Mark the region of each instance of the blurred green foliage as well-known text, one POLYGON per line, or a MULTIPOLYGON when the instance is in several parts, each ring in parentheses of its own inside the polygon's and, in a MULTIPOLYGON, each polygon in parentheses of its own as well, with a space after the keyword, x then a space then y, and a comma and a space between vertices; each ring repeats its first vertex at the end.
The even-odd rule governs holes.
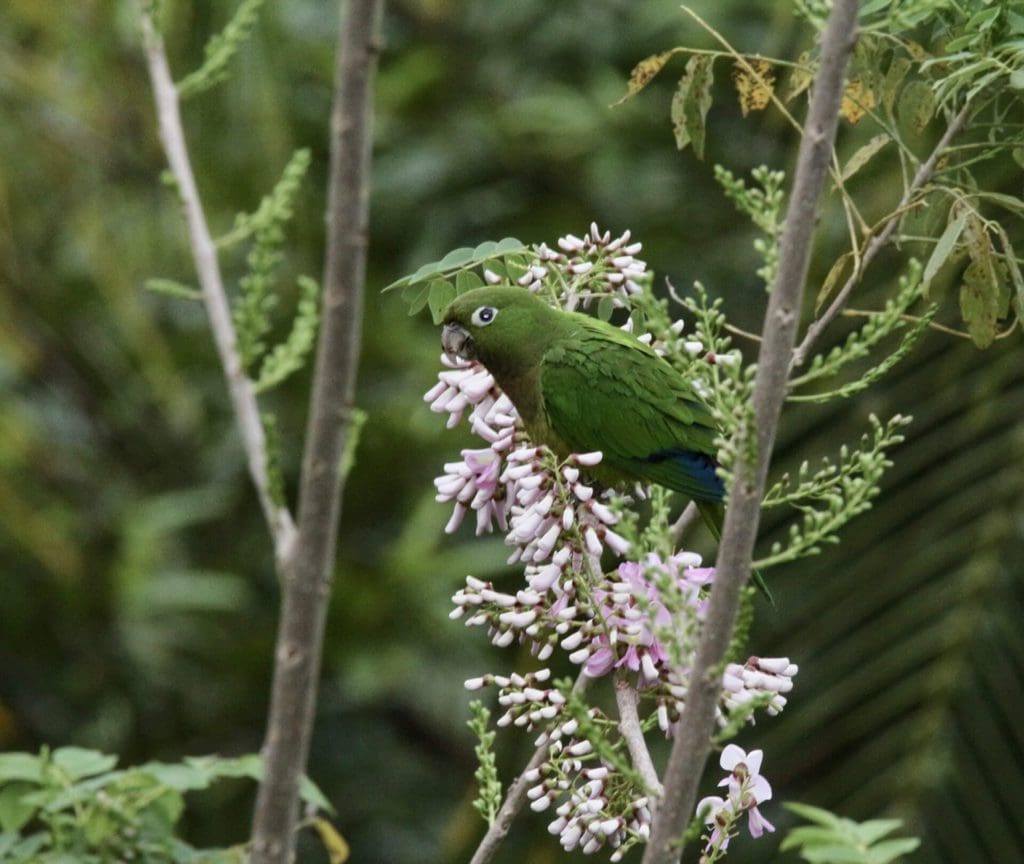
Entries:
MULTIPOLYGON (((178 203, 158 179, 164 167, 130 0, 54 4, 8 0, 0 19, 0 699, 0 749, 36 750, 41 743, 102 748, 132 762, 210 752, 232 755, 256 751, 262 736, 278 598, 268 542, 232 423, 222 378, 199 304, 142 290, 150 276, 194 282, 178 203)), ((338 809, 340 828, 360 862, 462 861, 482 826, 473 808, 473 743, 461 680, 500 663, 480 638, 447 620, 450 595, 466 573, 501 579, 501 540, 442 536, 446 510, 434 504, 431 478, 461 443, 420 401, 435 376, 439 334, 380 287, 455 247, 510 235, 535 243, 598 224, 643 240, 645 259, 679 286, 704 281, 740 327, 757 328, 764 300, 750 228, 720 192, 709 165, 719 161, 741 176, 758 164, 790 168, 793 133, 770 111, 742 119, 725 75, 715 82, 703 163, 676 152, 669 110, 673 81, 663 74, 639 97, 611 110, 635 62, 668 46, 705 39, 672 2, 399 2, 389 3, 379 79, 369 281, 358 403, 368 414, 346 496, 311 774, 338 809)), ((1024 846, 1024 735, 1019 719, 1024 708, 1024 592, 1019 545, 1024 534, 1024 369, 1013 337, 980 354, 966 341, 931 332, 885 384, 859 401, 790 412, 775 463, 782 469, 831 450, 871 413, 915 415, 876 508, 849 527, 841 546, 776 576, 777 613, 761 613, 751 640, 757 654, 791 656, 802 669, 784 717, 748 731, 749 740, 764 748, 777 799, 798 798, 855 819, 896 814, 923 842, 916 861, 1006 860, 1024 846)), ((336 22, 335 3, 266 4, 226 83, 187 101, 184 121, 213 232, 230 232, 235 213, 255 209, 296 149, 311 148, 309 175, 296 201, 282 273, 289 309, 298 301, 297 274, 319 272, 323 246, 323 195, 336 22)), ((786 5, 721 0, 694 6, 743 50, 789 57, 805 35, 786 5)), ((165 0, 165 33, 177 79, 200 66, 207 36, 227 23, 236 3, 165 0)), ((215 791, 185 825, 196 845, 228 846, 246 838, 250 791, 215 791)), ((285 490, 294 492, 306 408, 307 372, 264 397, 277 415, 285 490)), ((501 860, 543 862, 562 857, 537 817, 525 816, 501 860)), ((856 175, 869 214, 890 205, 898 164, 876 157, 856 175)), ((878 309, 897 274, 882 259, 856 304, 878 309)), ((990 187, 1020 193, 1020 168, 1000 162, 976 169, 990 187)), ((820 248, 837 252, 846 241, 842 219, 832 208, 823 216, 820 248)), ((531 743, 496 754, 503 779, 518 769, 531 743)), ((735 855, 771 857, 770 839, 736 844, 735 855)), ((245 273, 242 252, 224 262, 232 286, 245 273)), ((863 145, 867 134, 846 126, 841 146, 863 145)), ((820 286, 833 259, 825 253, 811 279, 820 286)), ((930 127, 913 139, 923 154, 936 135, 930 127)), ((302 860, 322 860, 317 841, 302 846, 302 860)))

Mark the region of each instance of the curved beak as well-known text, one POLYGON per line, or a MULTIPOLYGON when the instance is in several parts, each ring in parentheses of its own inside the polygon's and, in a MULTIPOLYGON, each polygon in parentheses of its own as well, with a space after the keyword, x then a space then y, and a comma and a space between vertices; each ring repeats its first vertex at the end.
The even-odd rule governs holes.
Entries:
POLYGON ((473 360, 476 355, 475 343, 470 333, 463 327, 456 323, 446 323, 443 328, 441 341, 444 352, 453 357, 459 357, 466 360, 473 360))

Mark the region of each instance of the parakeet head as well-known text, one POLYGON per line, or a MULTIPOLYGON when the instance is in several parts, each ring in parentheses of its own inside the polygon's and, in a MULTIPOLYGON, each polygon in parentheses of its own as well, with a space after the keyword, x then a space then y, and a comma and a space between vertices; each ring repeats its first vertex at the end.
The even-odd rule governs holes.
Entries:
POLYGON ((493 286, 475 289, 458 296, 445 311, 442 345, 446 354, 480 361, 499 379, 507 374, 517 374, 538 362, 543 349, 558 329, 560 313, 528 290, 518 287, 493 286))

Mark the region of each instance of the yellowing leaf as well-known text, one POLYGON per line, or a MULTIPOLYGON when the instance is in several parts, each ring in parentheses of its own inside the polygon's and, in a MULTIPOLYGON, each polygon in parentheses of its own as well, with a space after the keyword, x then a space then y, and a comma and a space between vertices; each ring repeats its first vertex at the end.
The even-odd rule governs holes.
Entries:
POLYGON ((939 238, 925 267, 922 280, 925 284, 930 283, 941 267, 950 256, 965 227, 968 213, 964 211, 950 220, 942 234, 939 238))
POLYGON ((854 79, 849 82, 843 95, 839 114, 851 124, 857 124, 867 111, 875 106, 876 102, 874 92, 863 84, 860 79, 854 79))
POLYGON ((844 181, 849 179, 868 163, 891 140, 889 134, 881 133, 871 139, 854 153, 843 168, 842 177, 844 181))
POLYGON ((788 103, 808 89, 813 80, 814 74, 809 53, 804 51, 797 60, 797 65, 792 68, 789 79, 789 88, 785 100, 788 103))
POLYGON ((742 116, 746 116, 752 111, 763 110, 769 103, 773 94, 776 75, 774 65, 768 61, 757 57, 744 61, 736 61, 733 72, 733 79, 739 98, 742 116))
POLYGON ((330 864, 345 864, 350 855, 350 848, 346 841, 328 820, 316 817, 313 821, 313 826, 319 835, 322 843, 329 856, 330 864))
POLYGON ((972 339, 977 347, 984 349, 990 345, 995 337, 998 319, 1008 312, 1010 291, 1005 267, 996 256, 991 239, 980 219, 972 213, 968 217, 963 236, 972 262, 964 272, 960 293, 961 313, 972 339))
POLYGON ((933 116, 935 101, 934 92, 928 84, 920 80, 915 80, 910 82, 904 87, 899 100, 899 113, 901 117, 909 120, 918 132, 922 132, 933 116))
POLYGON ((917 62, 922 62, 930 57, 929 53, 918 43, 910 39, 905 46, 913 59, 917 62))
POLYGON ((703 160, 705 136, 705 119, 712 102, 711 89, 713 78, 713 58, 705 55, 693 55, 687 63, 686 70, 673 97, 671 108, 671 116, 677 148, 681 150, 691 143, 696 157, 703 160))
POLYGON ((672 49, 643 59, 632 69, 627 86, 627 93, 614 103, 613 107, 623 103, 637 94, 662 70, 670 58, 681 49, 672 49))
POLYGON ((996 324, 999 316, 1000 298, 1000 285, 991 282, 984 268, 975 260, 965 270, 960 291, 960 301, 961 313, 972 339, 977 347, 983 349, 989 347, 994 340, 997 330, 996 324))
POLYGON ((815 308, 816 313, 825 303, 834 291, 840 279, 846 272, 854 257, 852 252, 846 252, 835 261, 824 281, 816 299, 815 308))
POLYGON ((898 56, 893 58, 882 82, 882 100, 887 112, 891 113, 894 108, 897 93, 900 85, 910 69, 912 64, 907 58, 898 56))

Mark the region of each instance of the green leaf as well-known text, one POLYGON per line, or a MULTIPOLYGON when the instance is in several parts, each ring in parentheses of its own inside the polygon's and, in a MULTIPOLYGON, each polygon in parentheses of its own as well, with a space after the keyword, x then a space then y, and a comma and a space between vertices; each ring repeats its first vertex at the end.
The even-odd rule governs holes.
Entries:
POLYGON ((861 850, 844 845, 831 845, 827 846, 820 846, 806 847, 801 850, 801 856, 810 864, 865 864, 865 853, 861 850))
POLYGON ((117 765, 118 756, 104 754, 98 751, 77 747, 70 746, 59 748, 52 753, 52 762, 73 780, 100 774, 111 770, 117 765))
POLYGON ((438 263, 438 268, 443 271, 449 270, 461 267, 474 261, 474 255, 475 249, 470 247, 462 247, 449 251, 438 263))
POLYGON ((868 851, 866 861, 870 864, 888 864, 901 856, 909 854, 919 847, 920 841, 917 837, 887 840, 874 846, 868 851))
POLYGON ((430 283, 427 303, 431 313, 433 322, 436 326, 442 322, 443 313, 456 295, 456 288, 447 279, 435 279, 430 283))
POLYGON ((299 793, 302 800, 308 804, 314 805, 318 810, 334 815, 336 810, 317 785, 308 776, 303 776, 300 782, 300 788, 299 793))
POLYGON ((138 770, 150 774, 159 784, 180 792, 199 790, 207 788, 214 778, 210 772, 193 765, 185 763, 173 763, 149 762, 141 766, 138 770))
POLYGON ((474 248, 462 247, 451 251, 439 261, 424 264, 411 274, 396 280, 382 289, 382 293, 399 288, 407 289, 440 276, 453 274, 455 271, 480 265, 491 260, 527 250, 527 247, 520 241, 510 236, 498 241, 487 241, 474 248))
POLYGON ((686 70, 679 83, 671 105, 671 116, 677 149, 682 150, 690 143, 697 158, 703 160, 705 139, 705 118, 712 103, 711 88, 713 81, 713 58, 706 55, 695 55, 687 62, 686 70))
POLYGON ((255 386, 256 393, 261 393, 279 384, 304 366, 307 359, 315 343, 319 322, 319 298, 320 288, 317 281, 307 276, 299 276, 297 280, 301 292, 291 329, 285 341, 275 346, 271 352, 264 357, 255 386))
POLYGON ((603 321, 609 321, 614 311, 614 300, 611 296, 606 296, 601 298, 598 304, 597 314, 599 319, 603 321))
POLYGON ((150 278, 145 281, 144 289, 150 292, 161 294, 179 299, 197 301, 202 299, 202 293, 198 289, 170 279, 160 278, 150 278))
POLYGON ((780 850, 785 851, 795 848, 840 843, 843 837, 835 828, 816 825, 814 826, 802 826, 791 829, 780 845, 780 850))
POLYGON ((40 756, 26 753, 8 753, 0 755, 0 785, 15 780, 23 780, 38 783, 43 783, 43 771, 44 761, 40 756))
POLYGON ((0 788, 0 830, 15 832, 19 831, 34 815, 38 809, 38 805, 26 799, 26 793, 33 792, 38 788, 35 784, 25 781, 14 781, 0 788))
POLYGON ((837 828, 841 825, 843 820, 828 810, 799 802, 785 802, 784 807, 794 813, 809 821, 826 827, 837 828))
POLYGON ((859 842, 869 846, 881 838, 899 828, 903 824, 901 819, 875 819, 863 822, 856 825, 855 833, 859 842))
POLYGON ((243 0, 233 17, 221 32, 210 38, 204 49, 204 61, 201 67, 190 74, 177 85, 180 97, 184 99, 202 92, 222 81, 227 77, 228 66, 239 49, 249 38, 257 22, 259 10, 265 0, 243 0))
POLYGON ((455 286, 455 291, 458 296, 470 290, 484 286, 483 279, 473 271, 469 270, 463 270, 456 275, 455 286))
POLYGON ((409 305, 408 314, 412 316, 416 315, 426 306, 429 294, 429 285, 417 283, 403 288, 402 293, 402 298, 409 305))
POLYGON ((950 254, 964 229, 967 219, 967 212, 963 211, 950 222, 937 242, 925 267, 923 278, 924 283, 930 283, 950 254))

